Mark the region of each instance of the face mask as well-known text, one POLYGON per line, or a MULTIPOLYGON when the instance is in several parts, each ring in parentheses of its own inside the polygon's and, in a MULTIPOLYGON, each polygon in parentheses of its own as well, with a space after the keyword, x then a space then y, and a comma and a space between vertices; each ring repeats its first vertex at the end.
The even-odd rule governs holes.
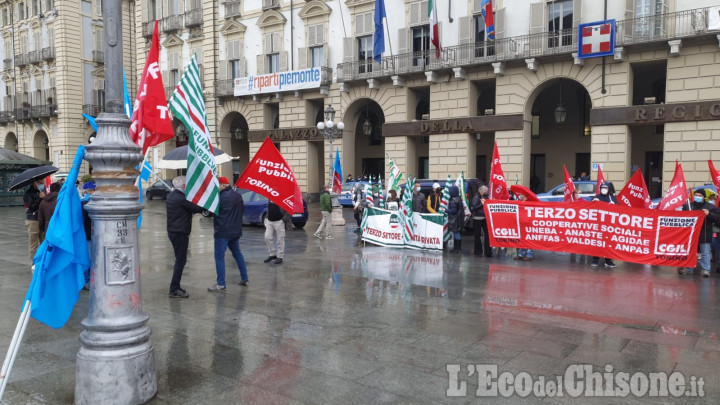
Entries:
POLYGON ((601 190, 601 194, 603 195, 607 195, 608 193, 608 189, 604 188, 602 189, 601 190))
POLYGON ((44 192, 45 190, 45 185, 43 184, 39 185, 38 184, 38 189, 40 192, 44 192))
POLYGON ((704 201, 704 198, 701 196, 694 196, 694 200, 696 203, 700 203, 704 201))
POLYGON ((421 189, 420 187, 416 187, 415 189, 418 193, 421 189))

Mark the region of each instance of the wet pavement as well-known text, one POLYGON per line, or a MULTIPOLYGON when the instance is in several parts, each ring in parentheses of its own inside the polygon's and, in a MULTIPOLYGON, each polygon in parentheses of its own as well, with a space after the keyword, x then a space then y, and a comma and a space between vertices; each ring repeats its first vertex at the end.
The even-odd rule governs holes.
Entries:
MULTIPOLYGON (((343 210, 349 226, 332 228, 336 239, 321 241, 312 236, 320 220, 319 205, 310 204, 311 218, 305 229, 287 232, 285 262, 281 265, 263 264, 267 256, 262 227, 245 227, 241 247, 248 265, 250 286, 239 286, 240 276, 228 251, 227 292, 218 294, 205 291, 214 281, 212 219, 195 217, 189 257, 182 281, 190 299, 171 299, 167 296, 173 263, 172 249, 166 235, 164 201, 150 201, 146 206, 141 234, 142 302, 153 332, 158 392, 151 404, 267 403, 271 404, 472 403, 720 403, 720 297, 716 272, 707 279, 677 275, 674 268, 621 263, 615 269, 591 268, 585 257, 540 251, 533 262, 516 262, 506 251, 493 258, 471 256, 471 236, 465 236, 463 255, 400 250, 358 245, 350 209, 343 210), (472 365, 496 364, 499 372, 527 372, 531 377, 563 375, 570 364, 589 364, 602 372, 610 364, 613 372, 679 372, 690 381, 691 376, 703 377, 705 397, 574 398, 566 392, 563 397, 477 398, 478 378, 472 365), (449 365, 459 365, 459 380, 467 383, 465 396, 449 397, 449 365)), ((31 319, 4 398, 7 404, 71 404, 74 396, 75 357, 79 347, 80 320, 88 313, 87 293, 83 292, 68 325, 57 331, 31 319)), ((0 350, 5 356, 30 279, 22 208, 0 208, 0 350)))

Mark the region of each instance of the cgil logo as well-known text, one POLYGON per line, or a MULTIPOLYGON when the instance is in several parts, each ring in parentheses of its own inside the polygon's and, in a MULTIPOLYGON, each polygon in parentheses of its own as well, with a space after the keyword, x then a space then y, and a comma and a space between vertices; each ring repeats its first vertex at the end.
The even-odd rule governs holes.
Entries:
POLYGON ((660 244, 657 249, 660 253, 671 254, 688 254, 687 247, 688 246, 676 244, 660 244))
POLYGON ((495 236, 512 237, 519 237, 519 235, 516 229, 506 228, 494 228, 493 232, 495 236))

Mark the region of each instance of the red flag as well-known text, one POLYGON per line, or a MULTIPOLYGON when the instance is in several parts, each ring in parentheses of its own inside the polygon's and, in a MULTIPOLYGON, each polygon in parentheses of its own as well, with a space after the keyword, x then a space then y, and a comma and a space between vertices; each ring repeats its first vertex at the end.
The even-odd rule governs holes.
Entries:
POLYGON ((264 142, 248 165, 243 173, 236 183, 237 187, 257 192, 275 203, 289 213, 300 213, 304 211, 301 192, 293 172, 282 155, 268 137, 264 142))
POLYGON ((527 201, 533 202, 537 202, 541 201, 537 198, 536 194, 526 187, 521 185, 514 185, 510 186, 510 188, 515 195, 523 195, 527 197, 527 201))
POLYGON ((688 196, 685 189, 686 184, 681 164, 676 159, 676 166, 674 175, 670 186, 658 205, 657 210, 673 210, 684 205, 687 201, 688 196))
POLYGON ((510 197, 507 184, 501 164, 497 143, 495 143, 493 153, 490 178, 489 197, 490 199, 509 200, 510 197))
POLYGON ((603 174, 600 164, 598 164, 598 172, 596 188, 596 192, 599 193, 601 185, 606 182, 606 180, 603 174))
POLYGON ((720 175, 714 166, 712 160, 708 160, 708 163, 713 183, 715 186, 717 191, 720 193, 720 175))
POLYGON ((650 209, 652 204, 646 184, 646 183, 640 169, 639 168, 617 196, 618 203, 629 207, 650 209))
POLYGON ((159 46, 158 22, 155 20, 155 24, 152 43, 140 81, 131 121, 130 134, 132 140, 143 148, 144 155, 148 148, 159 144, 175 137, 168 108, 161 74, 158 62, 159 46))
POLYGON ((576 201, 574 194, 575 188, 574 183, 565 166, 563 164, 564 170, 564 182, 565 186, 564 191, 564 202, 572 202, 576 201))

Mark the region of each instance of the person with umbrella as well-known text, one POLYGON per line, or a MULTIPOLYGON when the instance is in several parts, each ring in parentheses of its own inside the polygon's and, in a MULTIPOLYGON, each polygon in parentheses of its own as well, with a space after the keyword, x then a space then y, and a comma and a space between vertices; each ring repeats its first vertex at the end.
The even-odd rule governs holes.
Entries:
POLYGON ((39 243, 43 242, 51 219, 53 215, 57 203, 58 193, 62 187, 58 181, 50 185, 49 193, 43 198, 39 206, 38 213, 39 243))
MULTIPOLYGON (((26 216, 25 225, 28 231, 29 238, 28 247, 30 262, 33 263, 33 259, 39 246, 39 231, 38 212, 41 201, 45 198, 46 194, 45 192, 44 177, 36 181, 33 181, 23 197, 23 201, 26 209, 26 216)), ((34 264, 32 264, 32 270, 34 271, 34 264)))

